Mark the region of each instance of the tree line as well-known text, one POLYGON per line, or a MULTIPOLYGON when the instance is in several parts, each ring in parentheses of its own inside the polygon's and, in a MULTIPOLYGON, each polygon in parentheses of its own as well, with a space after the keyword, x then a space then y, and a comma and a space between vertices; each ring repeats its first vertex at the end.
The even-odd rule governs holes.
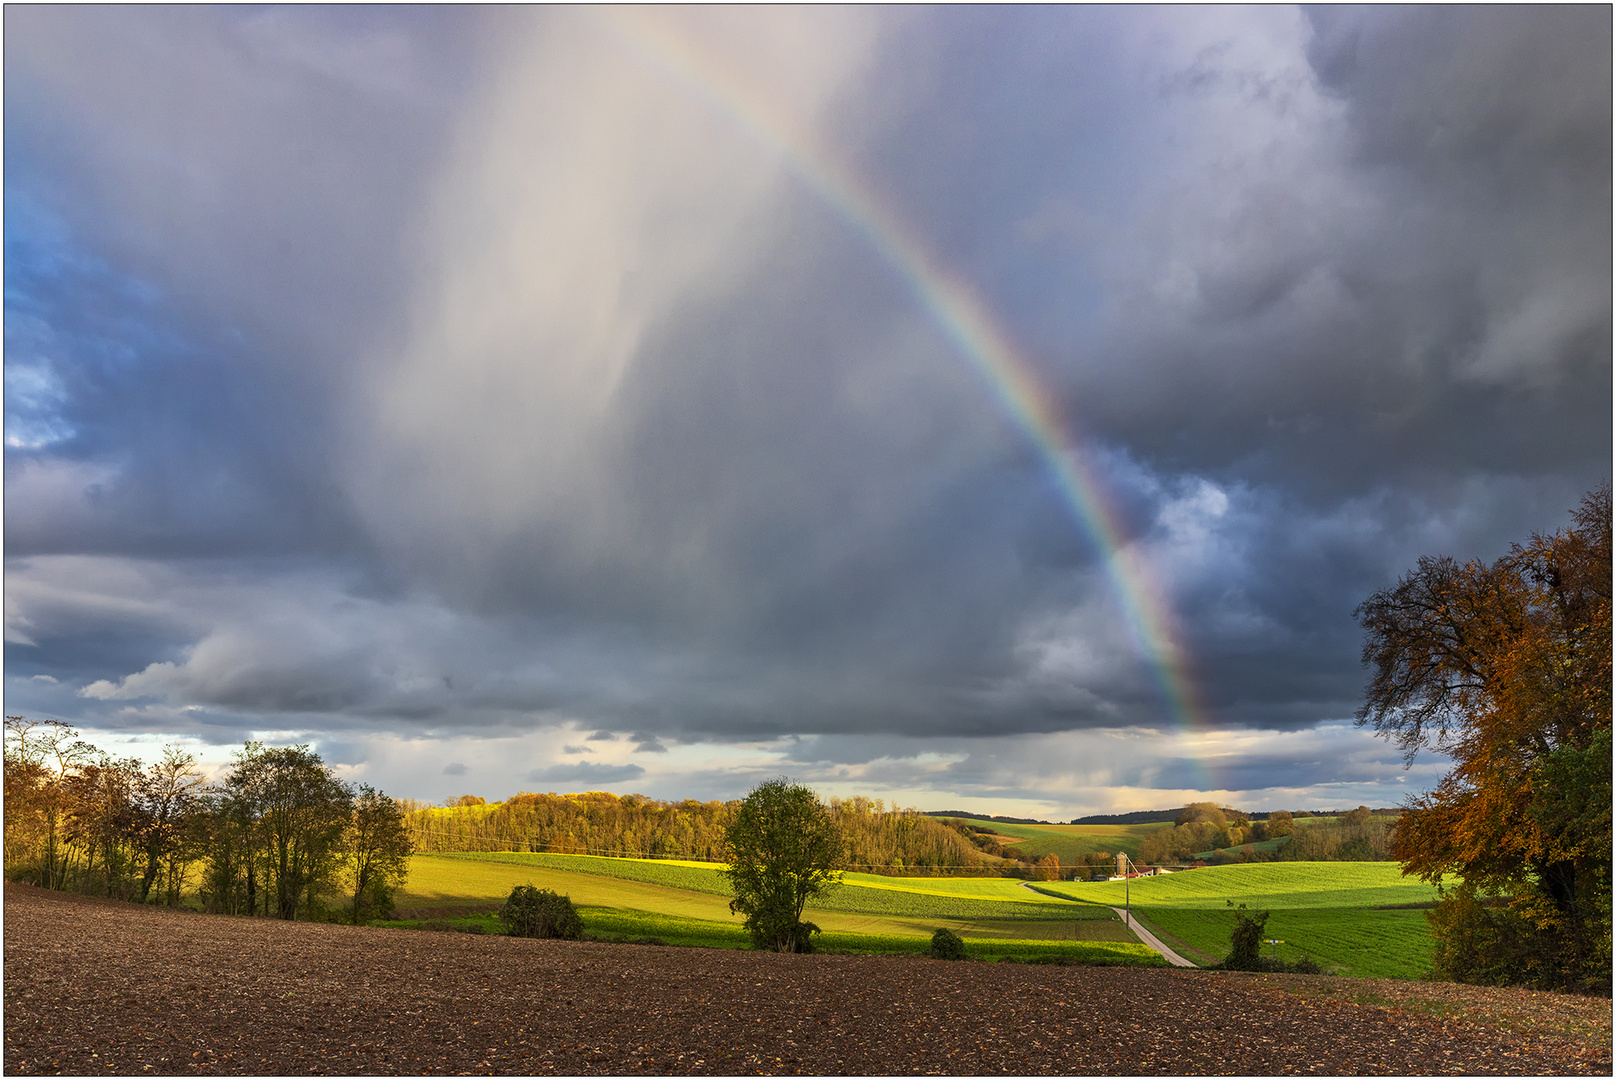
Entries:
POLYGON ((1260 820, 1234 808, 1203 802, 1190 804, 1180 811, 1172 826, 1150 834, 1140 843, 1139 860, 1146 864, 1183 862, 1210 851, 1216 851, 1215 862, 1296 861, 1391 861, 1394 857, 1392 840, 1397 814, 1371 811, 1366 805, 1330 818, 1314 819, 1310 812, 1272 811, 1260 820), (1258 849, 1253 845, 1268 840, 1286 840, 1272 849, 1258 849))
POLYGON ((346 784, 308 746, 270 747, 247 741, 219 784, 208 784, 194 756, 170 745, 156 764, 109 756, 60 720, 34 721, 15 715, 4 720, 4 849, 6 878, 43 887, 177 907, 189 893, 209 912, 295 919, 345 919, 356 924, 392 913, 394 894, 405 878, 412 849, 398 802, 369 786, 346 784))
MULTIPOLYGON (((744 801, 666 801, 597 791, 575 794, 519 794, 498 804, 465 794, 440 807, 405 800, 405 829, 417 851, 431 853, 461 851, 525 851, 627 857, 725 861, 725 834, 744 801)), ((1026 873, 1035 857, 1016 854, 972 835, 962 823, 945 825, 913 809, 900 809, 862 796, 828 801, 825 808, 845 842, 837 869, 902 875, 1026 873)))

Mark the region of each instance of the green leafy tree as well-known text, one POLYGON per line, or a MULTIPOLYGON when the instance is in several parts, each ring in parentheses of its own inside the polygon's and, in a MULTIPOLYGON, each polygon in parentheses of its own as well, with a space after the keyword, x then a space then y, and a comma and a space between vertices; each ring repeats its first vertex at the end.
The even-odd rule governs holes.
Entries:
POLYGON ((801 920, 807 901, 841 879, 838 868, 845 857, 845 842, 829 811, 811 789, 782 778, 759 784, 740 805, 725 832, 726 868, 722 871, 735 892, 730 911, 744 915, 754 948, 782 952, 811 952, 811 937, 819 928, 801 920))
POLYGON ((948 928, 940 928, 935 931, 926 955, 932 958, 953 961, 966 960, 966 952, 964 942, 958 934, 948 928))
POLYGON ((351 820, 342 844, 342 859, 352 887, 350 918, 356 926, 364 919, 389 917, 394 907, 393 894, 406 878, 413 846, 405 830, 402 810, 394 799, 363 783, 355 793, 351 820))
MULTIPOLYGON (((250 742, 238 756, 225 784, 255 824, 263 866, 274 883, 274 911, 281 919, 294 920, 300 909, 310 913, 321 890, 329 886, 337 868, 337 851, 352 814, 353 793, 307 745, 270 749, 250 742)), ((255 884, 251 876, 256 860, 249 860, 249 911, 255 884)))
POLYGON ((581 919, 569 897, 546 888, 541 889, 530 884, 513 887, 511 894, 497 915, 511 936, 576 940, 582 933, 581 919))

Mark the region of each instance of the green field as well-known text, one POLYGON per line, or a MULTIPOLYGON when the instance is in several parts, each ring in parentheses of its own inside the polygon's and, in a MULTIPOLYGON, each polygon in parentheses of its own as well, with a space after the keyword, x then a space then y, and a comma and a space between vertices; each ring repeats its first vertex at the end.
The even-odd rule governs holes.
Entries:
POLYGON ((1132 880, 1100 883, 1060 882, 1038 883, 1038 889, 1072 899, 1121 906, 1127 893, 1135 906, 1223 907, 1227 899, 1269 909, 1321 907, 1361 907, 1430 902, 1437 900, 1436 888, 1417 879, 1403 876, 1398 864, 1359 862, 1240 863, 1132 880))
MULTIPOLYGON (((721 879, 711 864, 672 864, 659 861, 525 853, 474 853, 413 856, 408 884, 398 899, 401 918, 416 919, 487 913, 497 908, 515 885, 532 883, 568 895, 582 907, 651 913, 730 926, 738 933, 743 919, 731 913, 721 879)), ((926 938, 943 925, 967 936, 1078 941, 1132 941, 1130 936, 1107 908, 1071 902, 1019 888, 1017 882, 1000 879, 896 879, 850 874, 847 881, 808 909, 806 917, 828 932, 926 938)), ((633 936, 668 936, 651 930, 633 936)))
POLYGON ((481 863, 500 863, 532 868, 539 867, 581 874, 586 874, 729 897, 728 886, 718 871, 718 864, 697 861, 624 859, 599 856, 519 852, 473 852, 436 855, 432 858, 481 863))
MULTIPOLYGON (((1162 966, 1166 963, 1158 954, 1137 942, 1118 921, 1096 925, 1108 928, 1110 937, 1097 939, 1065 937, 1052 925, 1047 935, 1041 923, 1016 923, 1019 933, 997 936, 982 934, 966 938, 967 957, 975 960, 1115 966, 1162 966)), ((586 939, 623 943, 735 949, 749 948, 749 938, 739 923, 727 923, 639 911, 578 905, 586 939)), ((909 933, 888 933, 827 930, 814 939, 818 951, 833 953, 919 956, 925 954, 930 937, 909 933)), ((504 932, 496 918, 483 913, 444 920, 403 919, 374 922, 376 926, 406 929, 441 929, 490 934, 504 932)))
POLYGON ((1290 843, 1293 837, 1286 836, 1260 841, 1254 841, 1221 849, 1211 849, 1206 851, 1194 853, 1194 859, 1209 860, 1221 853, 1226 855, 1235 856, 1247 848, 1257 852, 1273 852, 1290 843))
POLYGON ((1186 958, 1207 964, 1227 953, 1233 920, 1228 901, 1272 912, 1264 936, 1285 942, 1275 950, 1279 959, 1293 961, 1307 955, 1327 971, 1366 977, 1418 978, 1429 968, 1432 945, 1424 910, 1374 910, 1380 906, 1430 903, 1438 898, 1434 886, 1403 876, 1397 863, 1256 863, 1204 868, 1171 875, 1102 883, 1038 883, 1037 888, 1052 894, 1120 906, 1126 897, 1149 929, 1156 930, 1170 945, 1187 944, 1186 958))
MULTIPOLYGON (((1362 977, 1418 978, 1430 968, 1431 942, 1424 910, 1379 910, 1344 908, 1275 909, 1265 925, 1264 938, 1282 941, 1277 947, 1264 945, 1264 955, 1272 954, 1290 963, 1307 955, 1325 971, 1362 977)), ((1229 909, 1152 907, 1135 909, 1146 925, 1175 946, 1174 937, 1199 952, 1186 954, 1186 958, 1199 962, 1222 957, 1228 950, 1233 917, 1229 909)))
MULTIPOLYGON (((1402 876, 1396 863, 1269 863, 1214 867, 1124 882, 1024 882, 999 878, 903 878, 851 873, 805 915, 822 928, 820 947, 841 952, 920 953, 936 928, 944 925, 963 935, 972 957, 1078 963, 1132 963, 1146 957, 1110 909, 1128 902, 1146 925, 1197 964, 1215 963, 1226 953, 1233 922, 1229 901, 1272 911, 1266 936, 1281 939, 1278 957, 1293 960, 1307 954, 1326 970, 1345 975, 1414 978, 1428 968, 1431 945, 1423 910, 1375 910, 1435 900, 1434 887, 1402 876)), ((660 939, 671 944, 739 948, 747 944, 741 918, 729 912, 725 882, 713 864, 530 853, 476 853, 413 857, 408 887, 398 900, 404 919, 455 918, 486 921, 515 885, 530 883, 570 895, 583 911, 587 933, 606 940, 660 939)))
MULTIPOLYGON (((937 910, 955 910, 961 904, 1028 905, 1045 908, 1052 906, 1068 908, 1073 900, 1036 891, 1020 880, 1003 878, 905 878, 865 874, 849 873, 844 875, 842 884, 826 898, 825 907, 851 905, 850 910, 879 910, 868 906, 888 903, 891 894, 903 894, 907 901, 925 904, 937 910)), ((1029 912, 1021 913, 1029 918, 1047 918, 1047 913, 1029 912)), ((1079 905, 1092 909, 1093 905, 1078 901, 1079 905)), ((1092 914, 1072 917, 1100 917, 1092 914)))
MULTIPOLYGON (((1014 850, 1041 857, 1053 852, 1066 866, 1083 863, 1088 855, 1100 851, 1114 854, 1119 850, 1135 856, 1144 837, 1162 828, 1171 827, 1171 823, 1152 823, 1129 825, 1022 825, 968 817, 960 819, 1014 840, 1014 850)), ((950 816, 941 816, 937 820, 950 820, 950 816)))
MULTIPOLYGON (((710 888, 721 881, 712 865, 522 853, 413 856, 408 884, 399 897, 399 920, 381 925, 417 925, 425 919, 444 920, 455 926, 499 932, 490 916, 515 885, 530 883, 569 895, 579 907, 589 935, 608 940, 660 939, 670 944, 743 949, 748 944, 741 918, 728 911, 728 894, 678 887, 693 884, 710 888)), ((850 874, 823 905, 811 907, 805 916, 822 928, 818 947, 839 952, 923 953, 935 928, 946 925, 968 939, 968 953, 975 958, 1094 964, 1155 964, 1160 958, 1140 945, 1108 909, 1037 894, 1002 880, 894 879, 850 874)))

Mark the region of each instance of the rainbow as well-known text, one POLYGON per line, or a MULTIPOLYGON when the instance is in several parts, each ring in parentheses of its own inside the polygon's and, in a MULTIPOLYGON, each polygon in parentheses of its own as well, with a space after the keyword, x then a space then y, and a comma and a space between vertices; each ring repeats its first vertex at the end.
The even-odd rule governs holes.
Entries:
POLYGON ((626 48, 772 151, 824 203, 856 230, 904 283, 1003 408, 1035 445, 1068 509, 1102 558, 1115 597, 1139 651, 1150 663, 1173 720, 1183 732, 1203 731, 1208 724, 1172 612, 1137 550, 1125 541, 1119 516, 1056 400, 975 291, 965 282, 947 272, 878 193, 843 165, 826 145, 722 67, 715 57, 697 54, 690 43, 616 7, 585 8, 626 48))

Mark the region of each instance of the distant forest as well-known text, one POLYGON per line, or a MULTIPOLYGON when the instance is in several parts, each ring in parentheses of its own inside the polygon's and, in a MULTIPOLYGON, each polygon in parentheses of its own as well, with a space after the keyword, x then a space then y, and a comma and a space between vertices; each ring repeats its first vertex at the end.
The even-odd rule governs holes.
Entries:
MULTIPOLYGON (((437 807, 406 801, 405 825, 418 853, 509 850, 626 857, 723 861, 723 832, 739 802, 663 801, 596 791, 579 794, 520 794, 501 803, 488 804, 476 796, 462 796, 454 805, 437 807)), ((1018 857, 962 825, 947 825, 912 809, 888 808, 880 799, 829 799, 828 805, 847 842, 847 858, 841 869, 890 874, 955 874, 1030 873, 1035 856, 1018 857)))
MULTIPOLYGON (((666 801, 597 791, 575 794, 520 794, 497 804, 467 794, 442 807, 403 799, 405 828, 417 852, 522 851, 621 857, 723 861, 723 833, 739 802, 666 801)), ((1009 876, 1050 880, 1084 876, 1114 860, 1114 853, 1096 852, 1064 865, 1055 854, 1028 852, 984 823, 1042 825, 1034 819, 952 813, 946 816, 884 805, 882 799, 828 799, 828 805, 848 844, 843 870, 899 875, 1009 876)), ((1292 823, 1315 815, 1307 811, 1252 814, 1200 802, 1139 821, 1100 822, 1096 824, 1164 824, 1165 828, 1145 838, 1138 852, 1141 863, 1184 863, 1225 848, 1209 861, 1388 859, 1388 815, 1363 808, 1293 829, 1292 823)))
MULTIPOLYGON (((1137 811, 1119 814, 1099 814, 1072 819, 1071 825, 1141 824, 1175 822, 1184 810, 1183 806, 1168 809, 1137 811)), ((1334 817, 1346 815, 1350 810, 1315 809, 1311 811, 1288 811, 1295 818, 1317 817, 1334 817)), ((1265 820, 1278 811, 1239 811, 1240 816, 1251 821, 1265 820)), ((1402 812, 1399 808, 1378 808, 1371 811, 1372 815, 1396 815, 1402 812)), ((995 818, 992 820, 1017 821, 1021 819, 995 818)), ((978 817, 983 815, 964 815, 978 817)))

